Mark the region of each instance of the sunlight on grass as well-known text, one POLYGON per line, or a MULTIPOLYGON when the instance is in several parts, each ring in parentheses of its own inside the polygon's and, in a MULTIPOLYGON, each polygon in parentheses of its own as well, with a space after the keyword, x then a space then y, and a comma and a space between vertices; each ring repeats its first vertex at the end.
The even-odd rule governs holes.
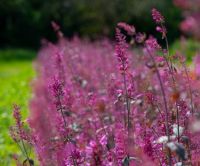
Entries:
POLYGON ((15 152, 19 152, 18 148, 12 140, 9 135, 9 126, 13 124, 12 113, 12 107, 13 103, 19 104, 20 105, 22 109, 22 113, 24 117, 27 115, 28 109, 28 104, 29 100, 27 100, 31 97, 31 93, 30 83, 33 78, 34 74, 34 72, 31 61, 22 61, 24 62, 18 61, 13 61, 8 63, 6 62, 0 62, 0 115, 0 119, 1 123, 0 128, 0 165, 11 165, 11 159, 10 161, 11 155, 15 152))

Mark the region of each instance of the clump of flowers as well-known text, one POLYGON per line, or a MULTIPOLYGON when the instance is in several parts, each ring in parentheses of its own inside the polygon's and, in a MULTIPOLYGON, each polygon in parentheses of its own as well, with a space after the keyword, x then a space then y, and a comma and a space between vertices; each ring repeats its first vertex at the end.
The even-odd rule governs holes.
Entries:
MULTIPOLYGON (((158 165, 162 166, 183 165, 194 165, 200 162, 199 126, 200 121, 198 109, 200 105, 199 97, 200 91, 200 78, 198 70, 199 65, 198 56, 194 61, 194 68, 187 68, 184 57, 180 54, 170 55, 165 24, 165 19, 158 10, 152 9, 152 17, 156 24, 156 29, 161 35, 167 46, 162 47, 154 37, 137 31, 134 26, 123 23, 119 23, 116 29, 116 43, 114 47, 112 42, 106 39, 93 43, 76 38, 69 40, 59 36, 59 42, 56 44, 45 42, 38 55, 37 64, 38 76, 34 83, 34 96, 30 103, 30 108, 29 123, 33 145, 41 166, 52 166, 56 165, 61 166, 135 166, 140 165, 149 166, 158 165), (142 48, 139 53, 135 53, 129 45, 125 34, 129 35, 129 38, 142 48)), ((23 140, 27 137, 21 131, 21 121, 17 120, 19 140, 23 140)), ((18 115, 18 109, 14 110, 15 119, 20 119, 18 115)), ((60 27, 53 23, 54 29, 59 32, 60 27)))

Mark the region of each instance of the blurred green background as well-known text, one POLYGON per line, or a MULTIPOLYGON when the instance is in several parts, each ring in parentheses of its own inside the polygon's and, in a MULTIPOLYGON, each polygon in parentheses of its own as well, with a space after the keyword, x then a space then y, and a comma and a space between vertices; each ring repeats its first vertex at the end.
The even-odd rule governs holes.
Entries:
POLYGON ((0 86, 0 165, 4 166, 13 165, 11 158, 12 153, 16 153, 20 154, 18 149, 9 136, 8 128, 13 123, 12 114, 12 106, 14 102, 21 106, 24 118, 26 118, 28 113, 28 103, 31 96, 31 80, 33 80, 36 74, 35 75, 33 64, 37 51, 40 47, 40 41, 44 38, 51 41, 56 41, 56 36, 51 26, 51 21, 54 20, 61 26, 61 29, 65 36, 70 38, 75 35, 82 37, 86 37, 92 40, 99 39, 106 36, 110 38, 111 40, 114 39, 114 32, 116 24, 120 21, 123 21, 135 25, 137 32, 144 32, 157 36, 155 29, 155 25, 152 21, 151 14, 152 7, 155 7, 162 12, 166 19, 166 24, 168 32, 169 41, 171 46, 171 53, 175 53, 175 49, 182 50, 190 59, 195 53, 199 46, 198 42, 188 38, 185 42, 184 49, 180 41, 181 32, 179 30, 179 25, 183 18, 182 17, 181 10, 174 6, 172 0, 87 0, 8 0, 0 0, 0 86))
POLYGON ((175 40, 180 34, 178 27, 178 25, 181 20, 181 11, 173 5, 173 0, 98 0, 42 0, 1 0, 0 3, 0 29, 2 33, 0 35, 1 40, 0 45, 4 47, 11 46, 35 48, 39 47, 41 38, 46 38, 50 40, 55 40, 55 35, 53 32, 50 24, 52 20, 56 21, 60 25, 62 30, 66 36, 71 37, 75 34, 82 36, 87 36, 93 39, 100 38, 104 35, 106 36, 113 37, 116 24, 120 21, 124 21, 128 23, 136 25, 138 31, 143 31, 149 33, 155 34, 154 27, 155 26, 151 18, 151 11, 152 7, 155 7, 161 11, 166 18, 170 41, 175 40))

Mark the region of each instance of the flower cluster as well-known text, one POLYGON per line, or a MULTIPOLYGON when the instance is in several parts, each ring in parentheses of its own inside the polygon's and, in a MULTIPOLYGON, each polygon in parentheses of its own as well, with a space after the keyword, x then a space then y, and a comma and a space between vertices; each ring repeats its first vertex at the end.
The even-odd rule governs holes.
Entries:
POLYGON ((151 36, 145 41, 145 45, 146 45, 148 49, 159 50, 161 49, 161 46, 158 44, 157 39, 151 36))
POLYGON ((164 18, 161 14, 157 9, 153 8, 152 11, 152 16, 153 20, 157 23, 164 23, 165 22, 164 18))
POLYGON ((127 50, 128 46, 126 42, 126 38, 120 31, 120 29, 116 28, 116 38, 117 42, 116 47, 116 53, 119 63, 119 68, 122 73, 123 73, 127 70, 128 66, 127 50))
POLYGON ((134 35, 135 33, 135 27, 126 23, 122 22, 120 22, 116 25, 118 25, 118 27, 124 29, 126 31, 128 35, 134 35))
MULTIPOLYGON (((134 28, 124 23, 119 23, 116 32, 116 45, 114 49, 112 42, 106 39, 96 42, 85 41, 75 37, 71 41, 60 37, 57 44, 49 43, 44 44, 38 54, 37 65, 38 76, 33 85, 34 96, 30 102, 29 126, 31 130, 30 134, 39 164, 43 166, 55 165, 62 166, 115 166, 128 165, 132 166, 141 165, 147 166, 188 165, 194 165, 199 163, 200 153, 200 130, 199 126, 200 122, 200 114, 198 110, 200 103, 199 97, 200 93, 200 86, 199 57, 195 58, 193 67, 187 68, 184 61, 173 61, 173 58, 180 59, 181 55, 175 55, 170 58, 165 54, 166 50, 162 48, 154 37, 150 36, 146 39, 146 35, 136 32, 134 28), (131 39, 142 45, 141 51, 134 52, 128 45, 123 29, 131 39)), ((152 16, 156 23, 162 26, 164 22, 164 18, 156 9, 152 9, 152 16)), ((14 115, 19 130, 22 126, 21 119, 19 115, 19 109, 15 106, 14 115)), ((24 136, 20 135, 17 140, 24 140, 24 136)), ((164 37, 166 40, 166 31, 164 37)))

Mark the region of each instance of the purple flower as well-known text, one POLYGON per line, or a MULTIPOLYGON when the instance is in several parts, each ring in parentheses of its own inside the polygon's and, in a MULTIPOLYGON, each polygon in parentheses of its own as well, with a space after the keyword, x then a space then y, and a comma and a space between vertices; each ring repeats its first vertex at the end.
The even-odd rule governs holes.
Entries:
POLYGON ((162 27, 158 26, 157 25, 156 30, 162 34, 162 39, 166 37, 167 31, 165 27, 163 25, 162 27))
POLYGON ((127 70, 128 66, 127 50, 128 46, 126 42, 126 37, 122 34, 118 28, 116 28, 116 37, 117 43, 115 48, 116 52, 116 56, 117 56, 119 64, 119 68, 122 73, 123 73, 127 70))
POLYGON ((161 14, 157 9, 153 8, 152 11, 152 16, 154 21, 159 24, 160 23, 164 23, 164 18, 161 14))
POLYGON ((151 36, 150 36, 145 42, 146 47, 150 50, 160 50, 161 48, 161 47, 158 43, 156 39, 157 38, 155 38, 151 36))
POLYGON ((146 34, 144 33, 139 33, 141 32, 137 33, 135 39, 137 43, 143 43, 144 42, 146 38, 146 34))
MULTIPOLYGON (((199 77, 200 69, 200 57, 198 56, 194 59, 195 65, 188 70, 179 65, 184 63, 181 53, 177 54, 176 63, 172 61, 173 79, 167 63, 168 57, 162 55, 167 53, 161 47, 155 38, 150 35, 147 40, 145 34, 139 33, 135 34, 135 28, 125 23, 119 23, 116 29, 116 47, 114 47, 113 42, 108 40, 90 42, 76 38, 69 40, 62 38, 55 44, 49 42, 42 47, 37 58, 37 70, 39 74, 33 84, 33 97, 30 103, 29 124, 30 132, 26 132, 21 116, 19 107, 15 105, 13 114, 16 122, 15 126, 11 128, 11 135, 15 142, 19 143, 23 140, 32 140, 38 161, 39 165, 44 166, 48 165, 69 166, 76 165, 95 166, 148 165, 170 165, 166 158, 171 158, 171 165, 173 165, 178 161, 179 157, 176 153, 172 153, 171 157, 167 152, 171 149, 168 145, 178 142, 184 145, 186 155, 187 153, 190 159, 186 159, 185 163, 199 159, 200 144, 199 143, 200 136, 198 127, 200 116, 198 109, 200 106, 200 81, 199 77), (125 35, 123 34, 124 30, 134 40, 138 43, 143 43, 136 50, 128 48, 125 35), (121 70, 116 70, 117 64, 121 70), (192 116, 192 106, 195 110, 192 116), (147 50, 150 56, 146 56, 147 50), (195 119, 196 124, 191 123, 195 119), (191 130, 191 124, 193 124, 193 130, 191 130), (184 127, 184 133, 180 132, 184 127)), ((163 27, 164 19, 156 9, 153 9, 152 14, 154 19, 158 24, 157 31, 165 35, 166 31, 163 27)), ((169 60, 175 60, 173 54, 169 60)), ((60 27, 55 27, 58 31, 60 27)))
POLYGON ((51 24, 54 30, 55 31, 59 31, 60 30, 60 26, 54 21, 51 21, 51 24))
POLYGON ((129 25, 129 24, 122 22, 120 22, 116 25, 120 28, 121 28, 126 31, 128 35, 132 35, 131 36, 135 34, 135 27, 133 25, 129 25))

